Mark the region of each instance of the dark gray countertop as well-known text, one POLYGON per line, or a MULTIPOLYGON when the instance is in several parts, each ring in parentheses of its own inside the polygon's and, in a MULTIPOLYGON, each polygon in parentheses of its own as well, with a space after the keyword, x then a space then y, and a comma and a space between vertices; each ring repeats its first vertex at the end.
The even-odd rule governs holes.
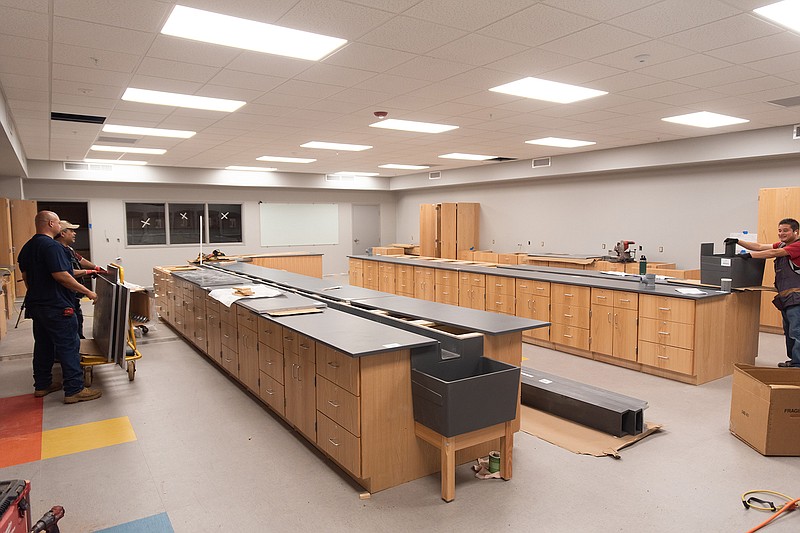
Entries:
POLYGON ((347 256, 352 258, 388 262, 392 263, 443 269, 533 280, 632 292, 674 297, 695 300, 716 297, 721 297, 727 294, 709 287, 699 287, 690 284, 668 283, 657 280, 655 288, 649 289, 640 285, 638 278, 624 278, 595 271, 586 271, 574 269, 561 269, 553 267, 541 267, 525 265, 503 265, 499 267, 492 267, 410 259, 406 259, 390 256, 347 256), (705 294, 699 295, 688 295, 678 292, 677 288, 692 288, 702 290, 705 294))
POLYGON ((477 310, 402 296, 388 295, 383 298, 375 298, 364 300, 356 300, 351 303, 362 308, 384 310, 411 318, 428 320, 436 323, 460 328, 470 331, 474 331, 490 335, 496 335, 549 326, 548 322, 477 310))
POLYGON ((280 296, 265 298, 243 298, 236 301, 235 303, 258 314, 264 314, 269 315, 270 313, 286 311, 295 309, 314 308, 322 308, 327 307, 325 303, 290 292, 285 292, 280 296))
POLYGON ((206 268, 199 268, 195 270, 177 271, 172 272, 173 276, 184 280, 204 288, 208 288, 226 286, 233 286, 245 284, 252 284, 253 282, 245 278, 228 273, 206 268))
POLYGON ((434 347, 438 344, 436 340, 327 307, 320 313, 279 317, 270 317, 271 320, 353 357, 360 357, 393 351, 428 346, 434 347))

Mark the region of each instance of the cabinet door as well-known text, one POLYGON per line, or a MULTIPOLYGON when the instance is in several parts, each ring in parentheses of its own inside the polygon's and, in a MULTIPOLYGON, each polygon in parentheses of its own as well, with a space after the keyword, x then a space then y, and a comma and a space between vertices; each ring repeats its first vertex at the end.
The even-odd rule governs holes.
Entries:
POLYGON ((220 318, 216 311, 210 310, 206 320, 207 353, 217 364, 221 364, 222 360, 221 349, 221 335, 220 318))
POLYGON ((414 297, 420 299, 431 301, 435 301, 435 284, 434 269, 426 267, 416 267, 414 273, 414 297))
POLYGON ((357 286, 363 286, 363 260, 359 259, 355 259, 351 258, 349 261, 349 281, 350 285, 357 286))
POLYGON ((315 378, 315 364, 293 353, 284 355, 285 367, 284 380, 286 404, 285 409, 285 415, 288 421, 299 431, 310 439, 316 442, 316 411, 315 378))
MULTIPOLYGON (((516 304, 516 316, 547 322, 550 322, 550 299, 523 292, 518 296, 516 304)), ((550 339, 550 327, 544 327, 531 330, 523 331, 522 336, 547 341, 550 339)))
POLYGON ((375 290, 379 290, 379 285, 380 285, 378 264, 376 261, 368 260, 364 260, 363 281, 363 287, 375 290))
POLYGON ((259 361, 257 335, 254 331, 241 327, 238 340, 238 351, 239 361, 238 378, 252 393, 259 394, 259 361))
POLYGON ((630 361, 637 361, 638 323, 638 312, 634 309, 626 309, 614 308, 613 356, 630 361))
POLYGON ((396 290, 396 270, 394 264, 386 263, 381 263, 379 266, 379 291, 395 294, 396 290))
MULTIPOLYGON (((614 308, 609 306, 593 305, 591 316, 591 351, 607 355, 613 355, 614 324, 614 308)), ((593 301, 597 297, 593 292, 593 301)))

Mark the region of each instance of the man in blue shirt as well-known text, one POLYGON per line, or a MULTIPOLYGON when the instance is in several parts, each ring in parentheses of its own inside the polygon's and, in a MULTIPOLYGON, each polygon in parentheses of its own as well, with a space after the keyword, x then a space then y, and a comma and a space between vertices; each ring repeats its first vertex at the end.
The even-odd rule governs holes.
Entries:
POLYGON ((61 363, 65 403, 69 404, 96 399, 102 395, 101 391, 84 387, 83 374, 80 364, 78 325, 75 313, 75 291, 83 294, 93 301, 97 298, 96 294, 75 280, 72 269, 61 244, 53 239, 61 231, 59 215, 49 211, 41 211, 36 215, 35 222, 37 232, 21 249, 18 258, 19 267, 26 286, 25 306, 28 317, 33 319, 34 351, 33 355, 34 397, 41 397, 61 389, 62 383, 52 382, 52 368, 57 353, 61 363))

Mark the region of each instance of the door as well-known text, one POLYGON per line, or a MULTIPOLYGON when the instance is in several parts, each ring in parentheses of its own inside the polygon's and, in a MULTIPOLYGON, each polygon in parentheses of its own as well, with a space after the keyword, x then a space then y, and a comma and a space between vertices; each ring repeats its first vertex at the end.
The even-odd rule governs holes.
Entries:
POLYGON ((381 245, 380 230, 380 205, 358 205, 354 204, 352 207, 352 234, 353 240, 352 255, 364 255, 366 250, 381 245))
MULTIPOLYGON (((37 213, 36 201, 28 200, 12 199, 10 203, 11 217, 12 244, 14 249, 13 256, 14 262, 16 265, 18 254, 24 244, 36 233, 35 222, 35 217, 37 213)), ((16 296, 19 297, 26 295, 26 289, 24 284, 18 267, 15 267, 15 286, 16 296)))

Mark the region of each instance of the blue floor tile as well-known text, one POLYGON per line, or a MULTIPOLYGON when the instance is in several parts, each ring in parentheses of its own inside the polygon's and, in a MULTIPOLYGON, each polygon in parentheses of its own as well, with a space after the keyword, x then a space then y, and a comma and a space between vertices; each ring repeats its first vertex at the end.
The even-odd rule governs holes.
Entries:
POLYGON ((115 526, 101 530, 96 531, 95 533, 174 533, 171 523, 166 513, 159 514, 115 526))

